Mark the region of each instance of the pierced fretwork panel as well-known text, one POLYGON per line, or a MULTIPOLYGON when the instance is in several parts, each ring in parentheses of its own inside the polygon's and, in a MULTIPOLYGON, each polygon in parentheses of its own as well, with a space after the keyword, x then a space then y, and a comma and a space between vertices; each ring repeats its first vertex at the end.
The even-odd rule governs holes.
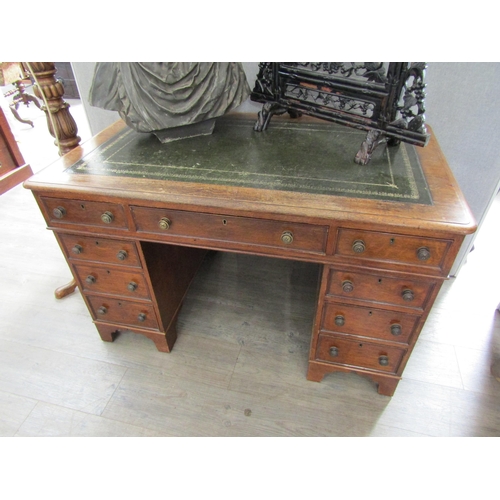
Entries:
POLYGON ((424 111, 426 63, 390 63, 376 62, 368 63, 342 62, 295 62, 290 63, 259 63, 259 72, 251 98, 255 101, 263 103, 263 108, 254 127, 256 131, 264 131, 268 126, 272 115, 288 112, 293 118, 305 114, 368 131, 368 135, 355 157, 357 163, 368 164, 374 149, 381 143, 396 145, 401 141, 424 147, 429 138, 425 126, 424 111))

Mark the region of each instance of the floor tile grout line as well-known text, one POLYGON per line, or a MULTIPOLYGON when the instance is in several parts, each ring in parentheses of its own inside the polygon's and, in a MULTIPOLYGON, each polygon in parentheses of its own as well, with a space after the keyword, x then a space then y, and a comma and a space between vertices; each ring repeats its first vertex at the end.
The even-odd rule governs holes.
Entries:
POLYGON ((23 420, 21 424, 18 427, 12 437, 17 437, 19 431, 26 421, 30 416, 39 404, 42 401, 36 399, 24 396, 22 396, 16 393, 12 393, 4 390, 2 390, 2 392, 24 398, 29 399, 35 402, 34 406, 33 407, 28 414, 23 420))
POLYGON ((244 346, 243 344, 239 343, 239 347, 238 354, 232 368, 231 372, 226 388, 227 391, 232 391, 231 386, 232 381, 236 368, 242 352, 242 350, 244 346))
MULTIPOLYGON (((74 352, 70 352, 63 350, 58 350, 41 346, 41 345, 26 343, 28 342, 21 342, 11 339, 6 339, 0 338, 0 342, 6 342, 22 346, 27 346, 31 348, 38 349, 48 352, 67 355, 74 358, 77 358, 88 361, 93 361, 97 363, 101 363, 117 367, 121 367, 128 371, 130 367, 117 362, 112 362, 100 359, 93 357, 82 355, 74 352)), ((146 365, 140 365, 143 366, 148 366, 146 365)))
POLYGON ((467 390, 465 386, 464 379, 462 372, 462 370, 459 359, 457 349, 457 345, 453 345, 453 349, 455 360, 457 364, 458 370, 459 373, 462 386, 462 388, 465 392, 467 390))
POLYGON ((117 384, 112 394, 110 395, 106 404, 99 414, 99 417, 101 417, 108 407, 111 401, 123 380, 126 374, 128 373, 129 369, 128 367, 125 367, 125 370, 117 384))
MULTIPOLYGON (((19 427, 13 437, 23 437, 18 435, 19 431, 26 421, 36 408, 40 405, 46 405, 59 408, 67 411, 74 412, 90 417, 94 417, 109 422, 115 422, 124 425, 128 427, 134 427, 138 429, 143 429, 151 432, 157 434, 158 430, 153 428, 135 424, 126 421, 108 417, 103 415, 84 411, 85 410, 64 406, 60 404, 49 402, 37 400, 35 406, 30 412, 30 413, 19 427)), ((69 435, 65 437, 71 437, 69 435)))

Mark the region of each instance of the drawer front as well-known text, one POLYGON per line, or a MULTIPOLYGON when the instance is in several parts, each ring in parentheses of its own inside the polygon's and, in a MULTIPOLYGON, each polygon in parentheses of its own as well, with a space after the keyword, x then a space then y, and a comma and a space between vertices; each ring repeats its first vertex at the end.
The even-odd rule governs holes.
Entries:
POLYGON ((46 219, 50 225, 64 225, 68 224, 93 226, 120 229, 127 229, 127 225, 123 206, 119 204, 115 204, 104 202, 94 202, 79 200, 61 199, 46 197, 41 197, 41 201, 45 212, 46 219))
POLYGON ((417 325, 419 317, 395 311, 387 311, 373 308, 369 308, 333 303, 326 303, 323 310, 322 329, 335 332, 379 339, 406 344, 408 344, 410 338, 417 325))
POLYGON ((141 267, 140 260, 137 251, 135 243, 121 240, 114 240, 103 238, 98 238, 69 234, 57 234, 67 258, 77 261, 92 261, 116 264, 131 267, 141 267))
POLYGON ((447 252, 452 242, 451 240, 424 238, 396 234, 346 229, 339 229, 335 254, 347 257, 373 261, 425 266, 442 270, 447 252))
POLYGON ((328 296, 345 299, 353 299, 369 301, 375 303, 402 306, 423 310, 426 306, 436 284, 434 280, 424 281, 389 277, 383 274, 377 275, 344 271, 330 270, 327 291, 328 296))
POLYGON ((117 268, 81 264, 73 266, 77 275, 82 285, 84 292, 103 293, 123 296, 133 298, 146 299, 150 299, 149 290, 146 281, 140 270, 124 270, 117 268))
POLYGON ((155 313, 152 305, 143 303, 137 303, 125 300, 116 299, 91 296, 86 296, 94 319, 100 321, 126 325, 133 327, 152 329, 158 329, 158 325, 155 313))
POLYGON ((368 342, 363 342, 355 341, 337 336, 320 334, 316 354, 316 360, 340 365, 349 366, 396 374, 406 351, 395 347, 389 347, 368 342))
POLYGON ((197 238, 212 241, 230 242, 271 247, 286 248, 306 252, 325 254, 328 231, 328 226, 313 225, 239 217, 170 210, 139 207, 131 207, 133 217, 138 231, 165 235, 197 238))

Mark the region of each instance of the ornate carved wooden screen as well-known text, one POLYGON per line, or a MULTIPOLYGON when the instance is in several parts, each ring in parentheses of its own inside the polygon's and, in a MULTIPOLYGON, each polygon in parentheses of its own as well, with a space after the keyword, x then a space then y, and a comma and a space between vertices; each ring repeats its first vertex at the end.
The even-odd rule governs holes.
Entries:
POLYGON ((424 147, 429 139, 425 126, 424 112, 425 84, 424 80, 426 64, 402 62, 378 63, 338 63, 334 62, 314 63, 275 63, 265 62, 259 64, 259 73, 251 97, 253 101, 264 103, 254 128, 258 132, 266 129, 272 115, 288 112, 293 118, 305 114, 368 131, 367 136, 354 160, 360 164, 368 164, 375 147, 383 142, 394 146, 401 141, 424 147))

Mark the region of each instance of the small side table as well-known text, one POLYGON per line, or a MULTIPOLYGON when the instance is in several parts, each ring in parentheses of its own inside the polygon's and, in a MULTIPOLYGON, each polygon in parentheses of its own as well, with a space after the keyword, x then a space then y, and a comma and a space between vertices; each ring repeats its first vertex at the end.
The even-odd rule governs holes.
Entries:
POLYGON ((14 88, 8 91, 3 95, 7 98, 12 97, 12 101, 9 106, 15 118, 22 123, 28 124, 32 127, 34 127, 33 121, 21 118, 18 112, 18 109, 21 103, 29 107, 29 103, 34 103, 41 110, 41 105, 36 97, 30 94, 25 91, 25 83, 31 81, 26 77, 26 73, 21 63, 15 62, 0 63, 0 86, 10 85, 14 85, 14 88))

